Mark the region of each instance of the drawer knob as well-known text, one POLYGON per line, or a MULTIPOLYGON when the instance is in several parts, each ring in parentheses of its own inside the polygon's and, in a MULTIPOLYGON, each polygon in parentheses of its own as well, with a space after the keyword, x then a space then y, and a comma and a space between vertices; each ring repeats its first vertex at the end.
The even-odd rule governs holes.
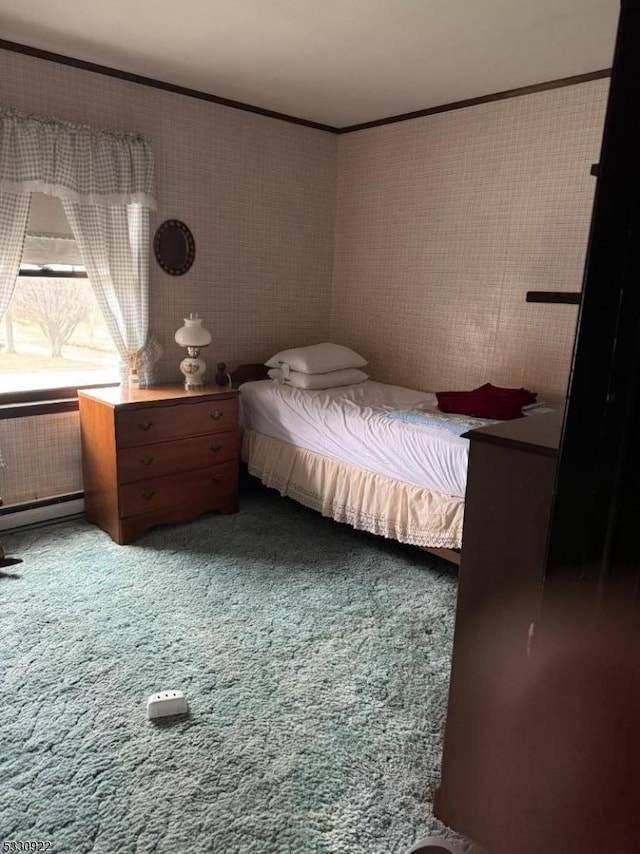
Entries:
POLYGON ((210 414, 210 418, 213 420, 218 420, 223 417, 224 412, 217 410, 216 410, 210 414))
POLYGON ((152 426, 153 422, 151 421, 146 421, 138 424, 139 429, 143 430, 144 431, 148 431, 152 426))
POLYGON ((146 500, 151 500, 155 495, 155 490, 151 489, 153 490, 149 490, 142 493, 142 497, 146 500))
POLYGON ((214 474, 212 477, 212 481, 216 483, 220 483, 223 479, 223 475, 218 473, 219 474, 214 474))
POLYGON ((216 445, 210 445, 210 451, 214 453, 218 453, 222 448, 222 444, 218 444, 216 445))
POLYGON ((140 464, 144 465, 145 466, 149 466, 153 461, 154 460, 153 456, 147 456, 141 459, 140 460, 140 464))

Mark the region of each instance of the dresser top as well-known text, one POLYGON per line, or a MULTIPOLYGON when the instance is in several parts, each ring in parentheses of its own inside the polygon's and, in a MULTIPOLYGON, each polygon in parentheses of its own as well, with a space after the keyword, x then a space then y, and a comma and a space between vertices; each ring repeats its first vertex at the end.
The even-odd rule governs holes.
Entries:
POLYGON ((113 386, 78 390, 79 397, 91 398, 115 408, 125 406, 139 408, 165 403, 202 402, 213 400, 236 398, 238 394, 237 390, 215 386, 204 386, 202 390, 186 391, 182 385, 174 384, 142 389, 132 389, 127 387, 113 386))
POLYGON ((472 441, 483 442, 505 446, 517 447, 530 452, 550 456, 557 456, 560 443, 564 417, 563 411, 555 411, 550 413, 529 415, 518 419, 503 422, 467 432, 464 436, 472 441))

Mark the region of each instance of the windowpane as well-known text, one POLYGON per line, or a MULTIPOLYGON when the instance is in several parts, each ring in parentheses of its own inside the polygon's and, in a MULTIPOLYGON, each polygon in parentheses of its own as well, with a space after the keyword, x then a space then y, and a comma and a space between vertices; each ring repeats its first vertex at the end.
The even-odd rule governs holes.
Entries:
MULTIPOLYGON (((0 392, 6 392, 115 382, 119 381, 118 356, 87 278, 64 278, 21 275, 17 280, 15 293, 4 319, 0 324, 0 392)), ((76 271, 84 269, 56 264, 47 267, 56 271, 76 271)))

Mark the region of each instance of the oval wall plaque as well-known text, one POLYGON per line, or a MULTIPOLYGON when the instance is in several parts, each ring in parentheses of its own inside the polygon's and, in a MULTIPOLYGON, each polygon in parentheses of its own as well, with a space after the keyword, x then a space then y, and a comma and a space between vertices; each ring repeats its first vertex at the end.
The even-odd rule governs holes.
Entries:
POLYGON ((165 272, 175 276, 182 275, 188 271, 192 265, 195 257, 195 244, 193 236, 189 229, 183 222, 174 219, 163 222, 158 228, 154 237, 154 254, 159 265, 165 272))

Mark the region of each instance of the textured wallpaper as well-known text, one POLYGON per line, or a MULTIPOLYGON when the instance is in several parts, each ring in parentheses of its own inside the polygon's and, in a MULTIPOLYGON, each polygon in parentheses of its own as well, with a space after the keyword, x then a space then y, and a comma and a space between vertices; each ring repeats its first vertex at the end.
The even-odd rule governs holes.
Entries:
POLYGON ((498 385, 523 385, 552 400, 566 393, 578 307, 526 304, 526 290, 580 290, 595 184, 589 166, 598 161, 609 80, 601 80, 352 133, 340 137, 336 234, 332 304, 332 337, 367 355, 375 379, 427 390, 467 389, 488 381, 498 385))
MULTIPOLYGON (((177 366, 184 353, 173 341, 174 333, 191 310, 201 315, 214 340, 204 356, 210 366, 223 359, 231 365, 263 359, 286 346, 328 339, 337 157, 336 135, 1 50, 0 106, 97 126, 144 133, 151 138, 155 155, 158 210, 151 215, 151 235, 163 220, 175 217, 187 223, 196 241, 196 260, 186 276, 171 277, 150 260, 150 328, 166 349, 158 367, 158 379, 179 382, 182 378, 177 366)), ((59 472, 60 492, 82 488, 79 472, 80 448, 69 420, 67 445, 75 448, 75 482, 70 485, 66 470, 34 454, 31 469, 20 460, 20 487, 16 492, 16 444, 5 439, 14 428, 0 422, 0 438, 8 468, 0 471, 0 493, 7 502, 40 496, 59 472)), ((20 453, 30 456, 33 432, 28 430, 20 453)), ((44 417, 35 432, 46 431, 50 418, 44 417)))
POLYGON ((262 358, 286 343, 326 337, 329 321, 337 149, 336 135, 1 50, 0 105, 102 127, 141 132, 151 139, 155 156, 158 210, 151 215, 151 235, 162 221, 173 217, 185 221, 197 242, 194 266, 179 278, 168 275, 150 259, 150 327, 166 349, 159 368, 159 379, 180 381, 178 363, 184 354, 172 339, 186 312, 198 311, 214 339, 206 357, 211 363, 222 359, 232 364, 262 358))
MULTIPOLYGON (((196 261, 186 276, 174 278, 150 263, 151 328, 166 349, 157 373, 160 380, 179 381, 178 363, 183 354, 172 339, 186 312, 198 311, 214 339, 205 357, 211 365, 222 358, 231 364, 261 360, 280 348, 331 339, 355 347, 370 359, 373 378, 423 389, 467 388, 488 380, 498 384, 527 385, 550 399, 565 392, 578 308, 525 304, 527 289, 579 290, 595 183, 588 170, 598 159, 608 81, 604 80, 339 136, 7 52, 1 50, 0 105, 25 111, 148 134, 156 156, 159 209, 152 216, 152 230, 167 217, 185 220, 196 240, 196 261)), ((0 422, 0 442, 8 467, 0 470, 0 494, 7 503, 82 489, 77 414, 0 422)))

